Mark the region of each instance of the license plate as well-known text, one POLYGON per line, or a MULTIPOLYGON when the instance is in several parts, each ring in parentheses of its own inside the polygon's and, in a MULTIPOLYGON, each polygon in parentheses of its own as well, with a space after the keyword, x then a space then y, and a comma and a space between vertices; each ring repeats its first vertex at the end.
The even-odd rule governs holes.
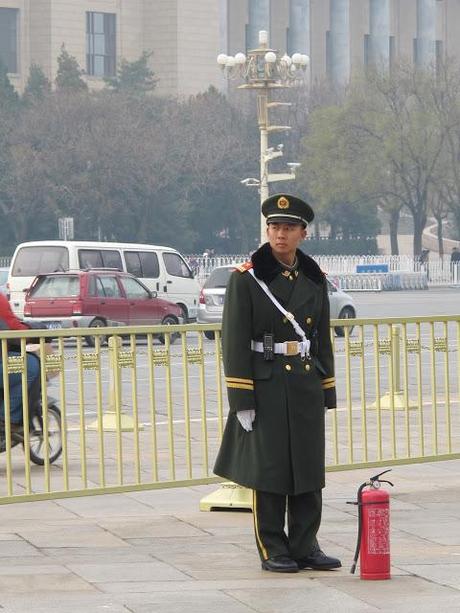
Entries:
POLYGON ((62 328, 62 323, 57 321, 54 321, 50 322, 46 322, 46 325, 47 329, 57 329, 62 328))

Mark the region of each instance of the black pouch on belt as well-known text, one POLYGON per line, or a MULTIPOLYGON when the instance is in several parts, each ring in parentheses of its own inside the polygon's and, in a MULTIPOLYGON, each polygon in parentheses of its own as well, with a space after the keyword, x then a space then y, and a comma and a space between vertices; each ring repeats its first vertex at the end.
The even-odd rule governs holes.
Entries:
POLYGON ((265 361, 274 361, 274 333, 264 333, 263 338, 263 355, 265 361))

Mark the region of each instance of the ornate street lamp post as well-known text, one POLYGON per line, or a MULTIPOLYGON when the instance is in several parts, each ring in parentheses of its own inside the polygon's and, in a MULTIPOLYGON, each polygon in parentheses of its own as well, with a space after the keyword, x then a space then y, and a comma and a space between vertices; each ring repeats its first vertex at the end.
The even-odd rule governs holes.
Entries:
MULTIPOLYGON (((276 150, 269 148, 269 133, 291 130, 290 126, 280 125, 269 125, 269 109, 283 106, 290 107, 290 103, 271 101, 270 96, 271 90, 289 87, 304 81, 307 68, 310 60, 306 54, 294 53, 291 57, 286 54, 281 56, 279 52, 268 47, 268 32, 263 30, 259 33, 259 47, 248 52, 247 56, 241 52, 232 57, 221 53, 217 58, 217 62, 221 66, 226 79, 243 79, 244 83, 239 85, 239 89, 250 89, 257 90, 257 111, 260 134, 260 179, 245 179, 242 183, 259 186, 261 204, 269 195, 269 183, 275 181, 290 180, 295 179, 295 170, 301 164, 295 163, 288 164, 290 172, 278 173, 269 173, 268 162, 283 155, 283 146, 279 144, 276 150)), ((261 216, 260 243, 264 242, 265 230, 265 220, 261 216)))

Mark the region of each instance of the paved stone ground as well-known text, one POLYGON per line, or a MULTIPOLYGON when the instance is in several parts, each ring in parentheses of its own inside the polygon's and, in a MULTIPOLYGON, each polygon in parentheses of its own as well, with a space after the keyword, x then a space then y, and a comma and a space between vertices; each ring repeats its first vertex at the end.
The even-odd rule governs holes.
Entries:
POLYGON ((262 571, 253 543, 252 514, 245 512, 199 512, 199 499, 216 488, 210 486, 9 505, 0 508, 0 612, 77 613, 81 612, 184 613, 292 613, 315 612, 368 613, 377 611, 424 612, 460 610, 460 461, 394 467, 392 474, 395 487, 392 493, 392 581, 367 582, 349 574, 356 536, 356 508, 345 503, 353 499, 358 485, 379 470, 328 473, 324 500, 324 514, 320 537, 323 549, 342 558, 344 567, 338 571, 322 572, 304 571, 296 575, 278 575, 262 571))

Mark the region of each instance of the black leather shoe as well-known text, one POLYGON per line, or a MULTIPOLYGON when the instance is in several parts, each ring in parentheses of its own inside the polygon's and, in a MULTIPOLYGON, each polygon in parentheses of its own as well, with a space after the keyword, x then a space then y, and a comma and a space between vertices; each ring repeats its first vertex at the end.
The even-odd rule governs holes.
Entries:
POLYGON ((286 573, 295 573, 299 571, 299 568, 297 563, 286 555, 279 555, 267 559, 262 562, 262 569, 273 572, 286 573))
POLYGON ((319 548, 312 551, 310 555, 300 559, 296 560, 299 569, 304 569, 309 568, 315 570, 329 570, 333 569, 340 568, 342 565, 340 560, 336 558, 328 556, 319 548))

